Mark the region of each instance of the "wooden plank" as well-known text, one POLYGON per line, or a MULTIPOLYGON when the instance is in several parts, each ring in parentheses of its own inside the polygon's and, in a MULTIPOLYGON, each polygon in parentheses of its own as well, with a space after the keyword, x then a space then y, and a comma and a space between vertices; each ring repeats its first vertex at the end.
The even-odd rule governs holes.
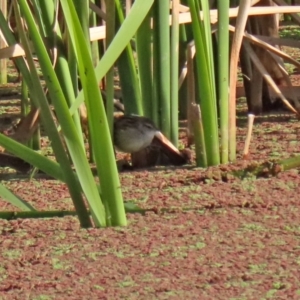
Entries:
MULTIPOLYGON (((264 15, 268 14, 289 13, 300 13, 300 6, 274 6, 272 7, 251 7, 249 10, 249 15, 264 15)), ((0 59, 13 57, 25 55, 21 45, 17 44, 14 46, 9 47, 0 49, 0 59)), ((90 28, 90 40, 92 41, 101 40, 105 38, 105 30, 106 32, 105 26, 99 26, 90 28)), ((191 22, 191 16, 189 12, 183 12, 179 14, 179 23, 182 24, 191 22)), ((211 19, 212 24, 213 23, 217 22, 217 10, 210 10, 211 19)), ((232 18, 236 17, 238 12, 238 7, 236 8, 231 8, 229 11, 229 16, 232 18)), ((172 17, 170 15, 170 26, 172 22, 172 17)), ((200 17, 202 14, 200 11, 200 17)))

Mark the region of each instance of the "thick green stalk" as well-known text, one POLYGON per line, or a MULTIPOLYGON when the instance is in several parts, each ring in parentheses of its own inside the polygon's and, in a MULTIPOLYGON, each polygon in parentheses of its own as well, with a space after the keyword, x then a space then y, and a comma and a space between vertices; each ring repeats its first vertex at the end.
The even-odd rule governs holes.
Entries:
MULTIPOLYGON (((90 44, 89 33, 89 1, 85 0, 81 1, 72 1, 76 11, 79 21, 81 25, 82 30, 87 43, 90 44)), ((88 50, 91 54, 90 48, 88 48, 88 50)))
POLYGON ((229 0, 218 0, 218 86, 220 121, 221 143, 221 163, 228 163, 229 153, 229 131, 228 127, 229 125, 229 95, 228 91, 229 87, 229 32, 228 28, 229 24, 229 18, 228 14, 229 10, 229 0))
POLYGON ((160 111, 159 126, 163 133, 170 139, 171 134, 170 101, 170 39, 169 16, 169 0, 159 0, 156 4, 156 9, 157 27, 153 30, 158 30, 158 35, 154 42, 157 42, 157 49, 156 62, 158 70, 158 77, 156 78, 157 93, 159 104, 158 108, 160 111))
POLYGON ((24 117, 29 113, 30 109, 30 104, 28 92, 28 87, 25 80, 23 79, 22 78, 21 89, 21 113, 22 117, 24 117))
POLYGON ((68 44, 67 49, 68 67, 70 73, 71 79, 72 84, 75 96, 75 98, 78 94, 78 88, 79 90, 78 83, 78 78, 77 73, 78 69, 77 67, 76 56, 70 40, 68 36, 67 40, 68 39, 66 43, 68 44))
MULTIPOLYGON (((106 77, 106 111, 109 128, 112 135, 113 135, 113 125, 114 101, 114 66, 112 66, 112 68, 107 72, 106 77)), ((115 1, 112 1, 106 0, 106 40, 105 38, 106 48, 107 48, 113 39, 115 35, 115 24, 116 20, 115 11, 115 1)))
MULTIPOLYGON (((91 51, 92 55, 93 65, 96 66, 100 58, 99 55, 99 42, 102 42, 100 41, 94 41, 92 42, 91 43, 91 51)), ((90 27, 94 27, 97 26, 97 15, 90 10, 89 15, 89 25, 90 27)), ((90 3, 94 3, 95 5, 95 0, 91 0, 90 3)))
MULTIPOLYGON (((28 91, 28 87, 25 80, 23 79, 22 78, 21 87, 21 114, 22 118, 23 118, 28 115, 28 114, 30 111, 30 104, 28 91)), ((30 148, 32 148, 32 139, 31 139, 25 143, 30 148)))
MULTIPOLYGON (((179 26, 179 37, 180 41, 179 46, 179 70, 182 71, 182 70, 185 66, 187 59, 187 49, 186 45, 188 44, 187 31, 187 27, 184 23, 179 26)), ((189 102, 187 88, 187 77, 186 77, 180 86, 179 91, 179 119, 186 119, 187 117, 187 112, 188 108, 187 103, 189 102)), ((189 26, 190 32, 191 30, 190 23, 189 26)))
MULTIPOLYGON (((93 61, 93 65, 95 65, 95 58, 92 53, 93 49, 92 44, 96 45, 94 44, 97 42, 94 42, 90 43, 89 28, 90 21, 91 17, 89 7, 89 1, 73 1, 79 20, 82 28, 87 45, 89 45, 88 50, 89 51, 93 61)), ((94 154, 93 149, 92 140, 90 132, 90 128, 88 131, 88 136, 87 136, 89 147, 88 149, 89 153, 89 161, 93 163, 94 161, 94 154)), ((77 64, 76 54, 73 61, 76 62, 76 66, 77 64)), ((70 47, 72 47, 72 43, 70 43, 70 47)), ((76 77, 78 74, 78 72, 76 72, 76 77)), ((112 121, 109 122, 112 123, 112 121)))
POLYGON ((195 39, 196 55, 197 82, 200 98, 201 113, 202 115, 205 141, 208 165, 218 165, 220 162, 217 118, 216 99, 213 60, 210 24, 209 8, 207 1, 201 1, 201 6, 203 10, 204 19, 200 21, 199 10, 200 4, 195 0, 190 0, 188 1, 191 13, 193 34, 195 39))
POLYGON ((153 33, 153 39, 152 43, 153 55, 152 61, 153 67, 152 66, 153 71, 152 94, 152 119, 157 126, 160 127, 160 119, 161 114, 159 96, 160 98, 159 92, 160 70, 160 63, 159 56, 160 58, 159 47, 159 4, 158 6, 159 1, 155 1, 153 7, 152 13, 153 13, 152 17, 153 33))
POLYGON ((143 105, 141 99, 141 93, 139 84, 139 80, 137 75, 135 62, 134 60, 133 53, 131 45, 128 45, 124 51, 120 56, 117 62, 119 76, 120 78, 120 82, 122 93, 122 97, 125 108, 125 113, 128 114, 144 115, 143 105))
MULTIPOLYGON (((111 136, 113 136, 114 112, 114 66, 106 73, 105 80, 106 102, 105 104, 106 108, 106 113, 108 124, 109 129, 111 136)), ((106 0, 106 32, 105 47, 107 48, 113 39, 115 35, 115 25, 116 21, 115 10, 115 1, 106 0)), ((108 201, 103 201, 107 215, 107 217, 111 215, 110 209, 108 201)), ((111 220, 107 218, 107 223, 110 224, 111 220)))
MULTIPOLYGON (((140 87, 139 83, 139 79, 137 75, 136 66, 132 49, 132 47, 129 42, 125 49, 121 54, 117 62, 118 70, 120 79, 120 83, 122 91, 122 96, 125 107, 125 112, 128 114, 132 114, 143 115, 144 113, 142 104, 140 87)), ((124 16, 122 6, 120 0, 116 0, 117 20, 117 23, 120 27, 124 21, 124 16)))
POLYGON ((37 129, 34 133, 32 137, 32 149, 33 149, 37 151, 37 150, 41 150, 41 132, 40 127, 39 125, 37 129))
POLYGON ((179 90, 178 86, 179 82, 178 83, 179 57, 179 4, 180 4, 179 0, 172 0, 172 16, 171 39, 171 50, 170 54, 171 62, 171 91, 170 89, 171 95, 171 135, 170 135, 172 143, 177 147, 178 145, 178 136, 179 132, 178 123, 178 90, 179 90))
POLYGON ((151 11, 146 17, 139 28, 136 34, 136 44, 137 60, 141 90, 141 96, 144 116, 148 117, 152 119, 152 84, 153 80, 152 75, 152 58, 151 45, 152 35, 151 22, 150 24, 151 18, 151 11))

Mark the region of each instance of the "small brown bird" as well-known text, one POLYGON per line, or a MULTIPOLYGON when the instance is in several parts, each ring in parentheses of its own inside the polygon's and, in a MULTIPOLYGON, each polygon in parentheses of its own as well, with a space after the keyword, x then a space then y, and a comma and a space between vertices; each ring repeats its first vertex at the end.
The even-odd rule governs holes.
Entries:
POLYGON ((119 151, 127 153, 134 153, 139 151, 145 148, 150 145, 152 141, 156 134, 161 133, 155 126, 153 122, 149 119, 145 117, 138 116, 132 115, 124 115, 114 119, 114 142, 115 146, 119 151))
POLYGON ((161 164, 165 165, 166 164, 181 165, 186 163, 190 160, 186 153, 181 152, 160 132, 152 121, 148 118, 134 115, 115 115, 114 126, 114 144, 117 150, 127 153, 131 153, 132 162, 134 166, 145 167, 155 165, 161 161, 161 164), (166 159, 163 164, 161 160, 164 155, 166 159))

